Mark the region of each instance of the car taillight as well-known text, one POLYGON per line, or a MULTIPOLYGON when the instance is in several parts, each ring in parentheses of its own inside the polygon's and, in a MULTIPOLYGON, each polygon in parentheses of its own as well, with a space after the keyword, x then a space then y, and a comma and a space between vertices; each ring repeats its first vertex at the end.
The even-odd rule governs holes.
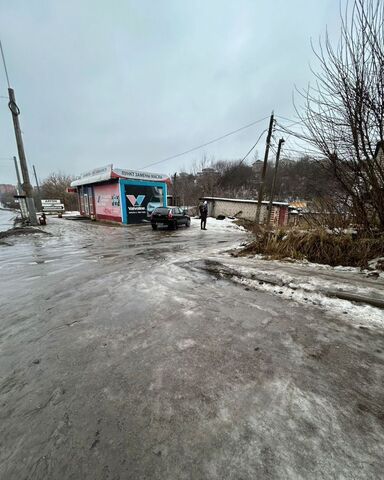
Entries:
POLYGON ((172 219, 173 217, 172 211, 169 211, 168 214, 168 219, 172 219))

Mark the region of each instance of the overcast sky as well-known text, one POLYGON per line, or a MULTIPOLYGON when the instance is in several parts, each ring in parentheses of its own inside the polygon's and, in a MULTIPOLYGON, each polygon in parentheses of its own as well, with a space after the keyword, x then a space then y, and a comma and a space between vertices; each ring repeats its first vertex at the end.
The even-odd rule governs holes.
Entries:
MULTIPOLYGON (((28 162, 35 165, 41 180, 54 170, 76 175, 91 168, 112 163, 117 166, 140 169, 151 163, 193 147, 269 115, 273 109, 277 115, 296 118, 291 96, 295 85, 305 87, 311 78, 309 64, 313 59, 309 38, 317 39, 328 28, 332 34, 338 31, 339 7, 337 0, 193 0, 0 0, 0 35, 5 51, 9 74, 21 112, 20 118, 28 162)), ((188 169, 205 154, 210 159, 238 159, 246 153, 268 123, 267 119, 255 126, 191 154, 147 169, 151 171, 166 173, 188 169)), ((5 98, 0 98, 0 183, 15 183, 13 165, 9 160, 16 152, 11 116, 5 98)), ((0 96, 8 95, 2 67, 0 73, 0 96)), ((264 146, 264 137, 258 149, 261 157, 264 146)))

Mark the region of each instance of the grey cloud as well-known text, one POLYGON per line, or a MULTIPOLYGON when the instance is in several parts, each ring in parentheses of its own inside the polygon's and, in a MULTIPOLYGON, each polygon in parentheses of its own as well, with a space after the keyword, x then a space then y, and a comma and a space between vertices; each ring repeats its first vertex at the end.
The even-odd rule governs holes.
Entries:
MULTIPOLYGON (((312 57, 308 39, 323 33, 327 23, 332 32, 337 30, 338 1, 297 0, 292 2, 259 0, 221 1, 110 1, 23 1, 3 2, 0 29, 12 81, 22 113, 21 120, 29 163, 36 165, 40 178, 57 169, 76 174, 83 170, 113 162, 123 167, 137 168, 189 148, 269 114, 272 109, 281 114, 290 117, 294 115, 291 96, 294 83, 305 86, 311 77, 308 64, 312 57)), ((246 152, 265 125, 260 125, 197 153, 157 166, 156 170, 169 173, 188 166, 203 153, 218 158, 239 158, 246 152)), ((5 100, 0 98, 0 157, 11 156, 16 152, 10 115, 5 100)), ((0 160, 0 182, 14 182, 12 164, 0 160)), ((5 77, 0 73, 0 95, 6 95, 5 77)))

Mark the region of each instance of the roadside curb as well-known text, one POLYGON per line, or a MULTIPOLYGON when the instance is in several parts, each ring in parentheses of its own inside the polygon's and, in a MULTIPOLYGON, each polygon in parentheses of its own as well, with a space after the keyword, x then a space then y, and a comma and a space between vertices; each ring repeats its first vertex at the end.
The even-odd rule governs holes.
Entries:
POLYGON ((376 298, 369 297, 348 292, 342 291, 337 291, 329 290, 324 292, 329 296, 332 297, 355 302, 368 304, 377 308, 384 309, 384 300, 376 298))
MULTIPOLYGON (((280 279, 274 278, 270 278, 269 276, 258 274, 255 271, 250 274, 245 274, 227 265, 214 261, 206 260, 205 263, 206 269, 212 274, 218 274, 224 277, 235 277, 247 279, 266 284, 272 285, 280 288, 285 287, 292 288, 293 290, 303 288, 299 286, 291 287, 291 282, 287 283, 280 279)), ((384 298, 381 298, 363 295, 343 290, 338 290, 323 288, 318 288, 314 291, 331 298, 336 298, 362 304, 366 304, 384 310, 384 298)))
MULTIPOLYGON (((358 303, 364 303, 373 306, 377 308, 384 309, 384 299, 374 298, 371 297, 344 291, 323 289, 318 289, 317 291, 322 294, 332 298, 338 298, 340 299, 358 303)), ((252 280, 254 280, 280 287, 284 286, 289 287, 289 285, 281 281, 263 277, 262 276, 258 277, 252 275, 252 280)))

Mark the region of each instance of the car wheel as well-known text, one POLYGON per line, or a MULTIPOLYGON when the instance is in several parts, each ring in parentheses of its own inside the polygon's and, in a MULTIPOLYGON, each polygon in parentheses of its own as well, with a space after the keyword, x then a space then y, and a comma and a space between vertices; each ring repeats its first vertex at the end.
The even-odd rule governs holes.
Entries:
POLYGON ((152 224, 152 228, 153 230, 157 230, 157 226, 158 228, 157 224, 152 224))
POLYGON ((186 223, 186 227, 190 227, 191 223, 190 219, 187 219, 186 223))

